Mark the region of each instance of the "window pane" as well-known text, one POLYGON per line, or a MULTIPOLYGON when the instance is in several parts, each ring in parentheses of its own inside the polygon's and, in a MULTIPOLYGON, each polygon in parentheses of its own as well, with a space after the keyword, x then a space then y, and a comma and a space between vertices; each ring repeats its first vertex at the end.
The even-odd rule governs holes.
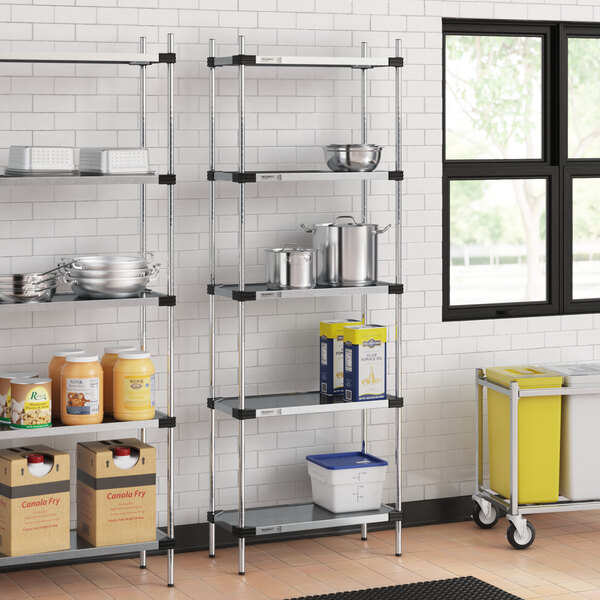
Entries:
POLYGON ((454 180, 450 182, 450 305, 492 304, 512 302, 546 301, 546 210, 547 196, 545 179, 498 180, 454 180))
POLYGON ((600 178, 575 178, 573 182, 573 299, 600 298, 600 178))
POLYGON ((598 77, 600 70, 600 39, 588 38, 569 38, 568 43, 568 152, 569 158, 600 158, 600 105, 598 101, 600 93, 600 81, 598 77))
POLYGON ((542 159, 542 41, 541 37, 484 36, 446 35, 445 93, 446 159, 542 159))

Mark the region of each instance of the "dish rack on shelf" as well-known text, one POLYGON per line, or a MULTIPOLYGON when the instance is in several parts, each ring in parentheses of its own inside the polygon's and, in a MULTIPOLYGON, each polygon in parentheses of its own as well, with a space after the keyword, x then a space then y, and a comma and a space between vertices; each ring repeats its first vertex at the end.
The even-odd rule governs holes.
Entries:
POLYGON ((207 291, 209 295, 210 359, 210 395, 207 402, 210 412, 210 509, 207 516, 209 524, 209 556, 214 558, 216 545, 216 525, 225 528, 238 539, 239 574, 245 574, 245 540, 263 535, 361 525, 362 540, 367 538, 368 523, 395 523, 395 555, 401 555, 401 412, 401 315, 402 284, 401 241, 402 216, 401 125, 401 42, 396 40, 395 57, 368 58, 366 43, 361 43, 361 57, 263 56, 246 54, 244 36, 239 36, 239 54, 231 56, 215 57, 215 40, 209 41, 209 172, 209 243, 210 281, 207 291), (265 284, 246 284, 245 240, 246 229, 246 185, 260 182, 361 181, 361 223, 367 223, 367 182, 371 180, 393 180, 395 184, 395 283, 379 281, 370 286, 272 290, 265 284), (246 142, 245 127, 246 120, 245 95, 246 67, 274 68, 295 66, 358 69, 361 74, 361 143, 367 143, 367 73, 369 69, 392 67, 395 72, 395 171, 338 172, 325 170, 291 170, 247 171, 245 163, 246 142), (395 365, 394 394, 388 394, 386 399, 364 402, 350 402, 325 396, 317 392, 247 396, 245 388, 245 302, 265 299, 310 298, 325 296, 361 296, 362 318, 367 322, 367 297, 372 294, 393 294, 395 299, 395 365), (335 514, 313 503, 247 508, 245 492, 245 424, 247 419, 292 415, 345 411, 361 411, 362 450, 367 450, 367 411, 373 408, 394 408, 396 413, 395 454, 395 503, 370 511, 335 514), (215 83, 216 68, 235 67, 238 72, 239 165, 237 171, 220 171, 215 168, 215 83), (219 180, 238 183, 238 259, 238 280, 236 284, 221 285, 216 283, 215 218, 216 184, 219 180), (238 372, 238 397, 228 398, 218 397, 215 383, 216 367, 215 339, 216 335, 215 300, 216 295, 237 302, 239 367, 238 372), (219 510, 216 505, 215 416, 216 410, 238 421, 238 484, 239 500, 237 510, 219 510))
MULTIPOLYGON (((75 530, 71 531, 71 546, 68 550, 21 556, 0 556, 0 569, 10 569, 24 565, 62 564, 77 561, 139 552, 141 568, 146 568, 146 551, 167 550, 167 585, 174 586, 174 428, 176 424, 174 413, 174 308, 176 300, 174 293, 174 152, 174 66, 176 59, 173 34, 168 34, 166 53, 146 52, 146 37, 140 37, 139 52, 117 53, 80 53, 0 52, 0 62, 33 63, 130 65, 139 69, 140 123, 140 148, 146 148, 147 123, 146 112, 146 68, 164 62, 167 67, 168 173, 160 175, 151 173, 112 176, 99 174, 81 176, 71 173, 57 173, 32 177, 12 173, 9 169, 0 173, 0 186, 57 185, 139 184, 140 204, 140 252, 146 254, 147 209, 146 185, 150 183, 165 184, 168 188, 168 227, 167 294, 146 291, 139 298, 79 300, 72 294, 56 294, 49 302, 0 303, 0 317, 15 312, 25 312, 135 306, 140 306, 140 345, 143 350, 146 346, 146 306, 164 306, 167 310, 167 413, 157 411, 154 420, 119 422, 107 417, 102 424, 65 426, 55 423, 51 429, 13 430, 8 426, 0 424, 0 440, 26 444, 36 439, 58 436, 80 436, 84 434, 118 435, 120 431, 138 430, 140 438, 144 442, 146 429, 167 429, 167 532, 157 528, 156 540, 149 542, 100 547, 94 547, 79 538, 75 530)), ((17 158, 35 167, 35 161, 64 160, 63 155, 29 152, 25 149, 17 151, 22 155, 13 157, 13 166, 17 158)))

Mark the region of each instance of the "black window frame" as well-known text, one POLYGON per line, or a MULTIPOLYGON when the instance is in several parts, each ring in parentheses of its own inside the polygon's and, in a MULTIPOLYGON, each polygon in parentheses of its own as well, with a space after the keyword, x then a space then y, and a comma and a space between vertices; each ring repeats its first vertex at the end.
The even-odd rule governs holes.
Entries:
POLYGON ((504 318, 600 312, 600 298, 576 300, 572 299, 572 182, 574 177, 600 177, 600 159, 568 159, 568 37, 588 37, 600 39, 600 24, 571 22, 459 19, 442 19, 442 83, 443 173, 442 177, 443 215, 442 261, 443 265, 442 321, 504 318), (520 179, 525 178, 547 179, 548 198, 546 216, 546 301, 452 306, 450 300, 450 182, 454 180, 475 179, 520 179), (542 155, 541 159, 471 160, 446 160, 446 35, 466 35, 529 36, 542 38, 542 155))

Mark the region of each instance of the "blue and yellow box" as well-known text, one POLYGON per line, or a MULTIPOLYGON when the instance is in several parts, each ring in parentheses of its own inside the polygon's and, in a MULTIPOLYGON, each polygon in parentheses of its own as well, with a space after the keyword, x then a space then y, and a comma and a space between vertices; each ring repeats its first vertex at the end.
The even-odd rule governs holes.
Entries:
POLYGON ((344 393, 344 369, 343 362, 344 342, 343 331, 345 326, 356 324, 360 324, 361 320, 351 319, 344 320, 334 320, 322 321, 320 324, 320 392, 329 395, 338 395, 342 396, 344 393))
POLYGON ((387 330, 385 326, 370 324, 345 326, 343 331, 344 341, 344 381, 345 401, 363 401, 385 399, 386 395, 387 354, 386 350, 387 330))

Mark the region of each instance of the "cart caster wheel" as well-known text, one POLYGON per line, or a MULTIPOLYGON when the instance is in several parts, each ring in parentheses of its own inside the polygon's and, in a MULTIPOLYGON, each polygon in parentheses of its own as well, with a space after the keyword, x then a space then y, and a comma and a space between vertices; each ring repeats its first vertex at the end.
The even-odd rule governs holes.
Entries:
POLYGON ((521 550, 530 547, 533 543, 535 539, 535 529, 531 523, 527 522, 527 529, 524 536, 520 536, 514 524, 510 524, 507 531, 507 538, 510 544, 516 549, 521 550))
POLYGON ((490 513, 489 517, 486 517, 479 504, 475 503, 472 514, 473 521, 482 529, 489 529, 495 526, 499 519, 499 514, 495 507, 491 506, 490 513))

